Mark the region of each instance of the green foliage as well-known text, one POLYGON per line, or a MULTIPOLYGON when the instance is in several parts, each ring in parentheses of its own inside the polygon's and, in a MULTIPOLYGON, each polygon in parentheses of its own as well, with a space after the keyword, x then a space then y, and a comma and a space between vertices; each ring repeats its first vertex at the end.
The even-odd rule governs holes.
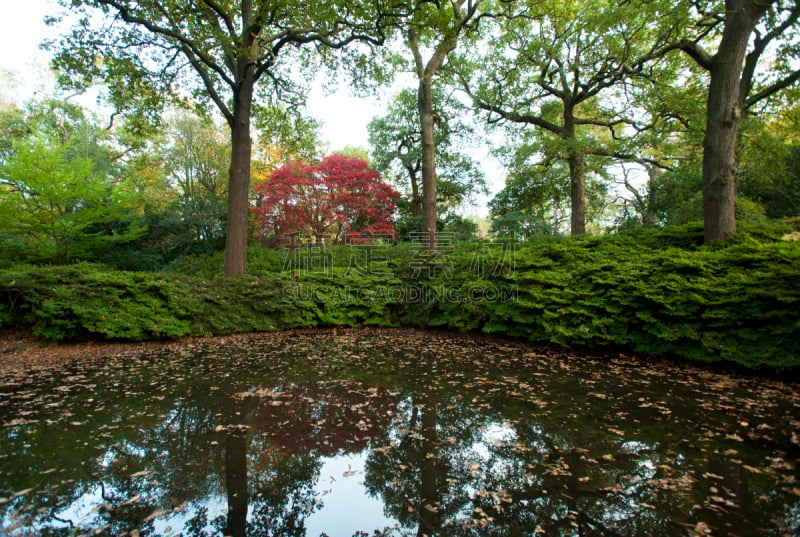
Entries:
MULTIPOLYGON (((504 239, 527 240, 532 237, 551 235, 569 231, 570 197, 570 172, 562 161, 538 163, 539 151, 535 146, 524 145, 511 150, 508 162, 510 172, 503 188, 489 203, 493 234, 504 239)), ((596 224, 602 219, 604 210, 608 204, 608 188, 597 173, 589 173, 585 180, 586 219, 588 224, 596 224)))
POLYGON ((85 259, 104 251, 113 245, 130 241, 144 232, 134 219, 135 198, 125 185, 115 184, 113 179, 97 172, 95 160, 80 155, 80 147, 72 138, 60 145, 52 145, 42 138, 35 137, 25 140, 14 141, 12 154, 0 166, 0 235, 3 239, 3 257, 19 261, 55 262, 64 263, 76 259, 85 259))
POLYGON ((768 218, 780 218, 800 216, 800 149, 796 134, 800 125, 800 106, 794 105, 784 109, 773 115, 746 116, 741 129, 741 139, 738 194, 762 204, 768 218))
MULTIPOLYGON (((513 280, 519 287, 519 299, 497 307, 487 329, 530 339, 568 345, 624 347, 655 355, 671 355, 702 361, 729 361, 748 367, 797 368, 799 294, 794 281, 800 267, 800 249, 797 244, 775 240, 781 227, 775 226, 770 240, 759 240, 744 230, 739 240, 718 248, 680 248, 669 243, 679 238, 674 229, 665 228, 672 236, 659 247, 659 230, 626 233, 602 239, 573 240, 559 244, 532 245, 521 250, 517 259, 517 270, 513 280), (650 242, 637 240, 641 235, 650 236, 650 242)), ((702 231, 698 228, 682 228, 689 242, 702 243, 702 231)))
MULTIPOLYGON (((702 193, 698 193, 693 196, 682 206, 674 211, 670 219, 671 223, 679 225, 694 221, 703 221, 703 204, 702 193)), ((735 198, 735 211, 737 223, 766 221, 765 208, 758 203, 741 196, 735 198)))
POLYGON ((121 272, 86 264, 63 267, 19 267, 0 271, 0 296, 4 305, 0 324, 32 328, 39 336, 56 339, 84 336, 123 339, 163 338, 191 334, 215 334, 320 326, 420 326, 478 330, 571 347, 621 349, 706 362, 726 362, 749 368, 800 369, 800 242, 781 240, 798 225, 763 221, 743 224, 735 240, 705 246, 700 224, 623 231, 615 235, 523 244, 482 241, 441 243, 438 253, 425 252, 417 242, 362 247, 309 248, 281 251, 251 249, 250 274, 233 278, 215 277, 223 261, 220 253, 183 259, 165 273, 121 272))
POLYGON ((701 192, 702 184, 702 171, 699 160, 659 175, 649 186, 654 195, 650 198, 651 205, 650 210, 654 213, 656 221, 671 224, 685 223, 693 220, 702 221, 702 201, 699 213, 691 217, 687 217, 682 214, 686 211, 685 207, 689 204, 691 199, 701 192))
MULTIPOLYGON (((456 213, 448 213, 442 218, 437 218, 437 232, 446 233, 460 241, 467 241, 475 237, 478 230, 478 225, 474 222, 456 213)), ((422 231, 422 216, 410 216, 406 215, 400 217, 395 221, 394 228, 397 240, 402 242, 413 241, 416 234, 422 231)))
MULTIPOLYGON (((394 96, 385 115, 373 118, 368 125, 369 137, 375 168, 405 194, 399 205, 403 214, 412 216, 421 214, 422 178, 422 135, 417 100, 417 92, 406 88, 394 96)), ((436 150, 438 213, 450 212, 486 189, 485 179, 477 162, 464 150, 474 136, 474 129, 460 118, 463 114, 463 106, 451 96, 447 96, 438 84, 433 90, 435 120, 433 133, 436 150)))
POLYGON ((141 340, 185 335, 189 333, 188 310, 193 301, 190 292, 179 280, 168 281, 160 275, 114 271, 101 266, 82 263, 63 267, 35 267, 22 265, 0 272, 0 288, 7 301, 7 311, 14 324, 32 328, 35 335, 59 340, 89 335, 113 339, 141 340))

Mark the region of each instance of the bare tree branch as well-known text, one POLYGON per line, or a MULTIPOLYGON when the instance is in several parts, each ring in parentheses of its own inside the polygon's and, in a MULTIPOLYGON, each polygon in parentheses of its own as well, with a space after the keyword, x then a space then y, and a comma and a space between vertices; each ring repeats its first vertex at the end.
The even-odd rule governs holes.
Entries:
POLYGON ((792 73, 788 76, 776 82, 755 94, 745 99, 743 103, 743 108, 747 109, 759 102, 788 87, 794 84, 800 80, 800 69, 792 73))

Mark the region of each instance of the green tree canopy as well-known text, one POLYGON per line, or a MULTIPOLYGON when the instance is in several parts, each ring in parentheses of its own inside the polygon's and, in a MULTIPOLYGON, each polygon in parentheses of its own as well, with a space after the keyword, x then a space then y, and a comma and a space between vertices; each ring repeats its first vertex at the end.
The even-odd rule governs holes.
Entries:
POLYGON ((485 42, 485 54, 477 58, 471 51, 458 62, 462 83, 478 108, 487 114, 489 121, 518 124, 528 127, 529 133, 521 137, 523 146, 536 145, 543 161, 563 160, 569 169, 571 230, 573 234, 584 234, 586 221, 586 175, 602 159, 607 165, 618 160, 660 164, 630 139, 631 130, 641 129, 641 119, 630 113, 627 90, 644 80, 659 78, 674 79, 673 65, 655 65, 654 56, 675 37, 685 6, 661 5, 653 2, 628 4, 623 19, 616 1, 546 1, 515 3, 513 17, 498 19, 495 31, 485 42))
POLYGON ((201 104, 212 103, 231 129, 231 158, 229 172, 225 275, 245 273, 248 229, 250 165, 251 161, 251 124, 254 103, 265 99, 297 101, 297 63, 287 66, 278 60, 295 52, 303 44, 314 43, 323 47, 340 48, 355 41, 382 44, 390 19, 375 11, 381 6, 371 1, 350 1, 325 0, 313 3, 313 9, 303 2, 272 2, 201 0, 61 0, 62 5, 80 20, 58 46, 55 63, 62 73, 61 83, 81 88, 98 81, 108 85, 110 102, 133 119, 145 117, 162 106, 166 99, 185 99, 186 92, 201 104))
MULTIPOLYGON (((418 217, 422 214, 421 180, 423 156, 422 139, 416 91, 409 89, 399 92, 390 103, 386 115, 374 118, 368 125, 372 155, 377 169, 397 186, 405 191, 406 195, 400 206, 409 216, 418 217)), ((438 85, 433 91, 434 113, 434 138, 437 155, 437 198, 438 212, 443 213, 456 208, 477 194, 485 191, 485 179, 479 165, 465 150, 472 140, 473 128, 459 118, 462 106, 451 96, 447 96, 438 85)))
POLYGON ((145 230, 135 224, 136 199, 124 184, 117 184, 106 175, 98 173, 96 160, 79 154, 82 148, 72 137, 60 145, 53 145, 38 135, 27 139, 15 141, 11 157, 0 166, 0 236, 3 242, 3 252, 15 261, 57 262, 64 263, 100 253, 115 244, 133 240, 145 230))

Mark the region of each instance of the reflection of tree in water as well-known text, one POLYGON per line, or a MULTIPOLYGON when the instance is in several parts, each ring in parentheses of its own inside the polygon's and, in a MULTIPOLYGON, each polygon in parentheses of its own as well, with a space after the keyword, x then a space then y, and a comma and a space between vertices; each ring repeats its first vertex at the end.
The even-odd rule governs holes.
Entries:
POLYGON ((608 453, 594 457, 589 450, 579 447, 585 445, 580 438, 550 432, 535 424, 527 423, 514 427, 507 440, 487 445, 488 453, 474 499, 475 509, 490 514, 491 526, 467 533, 486 535, 518 534, 538 528, 539 532, 548 535, 670 535, 667 517, 653 516, 647 501, 655 501, 653 486, 647 483, 653 476, 653 466, 643 462, 650 450, 646 445, 631 446, 630 453, 608 453))
POLYGON ((412 397, 400 403, 399 412, 390 429, 379 438, 367 461, 366 485, 372 494, 383 496, 387 511, 407 528, 417 528, 417 535, 465 536, 516 535, 564 535, 597 536, 680 535, 707 528, 735 535, 735 528, 748 528, 745 533, 757 533, 756 499, 747 492, 746 473, 738 466, 723 467, 713 461, 696 469, 675 452, 668 458, 653 445, 635 441, 623 442, 616 437, 598 438, 595 429, 559 431, 555 426, 479 411, 452 398, 450 405, 412 397), (706 496, 728 490, 728 507, 699 517, 706 496), (698 484, 700 476, 718 480, 711 490, 698 484))
MULTIPOLYGON (((553 375, 549 364, 543 372, 497 356, 475 361, 475 349, 463 351, 467 366, 455 358, 435 358, 442 350, 433 341, 430 351, 372 347, 369 356, 349 369, 334 360, 275 360, 275 369, 249 375, 230 369, 230 358, 135 363, 135 375, 116 366, 98 374, 76 372, 67 379, 43 377, 39 385, 3 387, 12 397, 0 400, 0 469, 0 518, 19 513, 21 523, 44 535, 71 536, 76 528, 52 529, 54 515, 81 521, 80 532, 113 535, 138 530, 142 536, 154 535, 168 523, 185 536, 247 535, 304 535, 307 521, 325 499, 316 488, 325 458, 369 449, 365 478, 368 490, 385 501, 386 513, 401 522, 408 534, 471 536, 532 534, 537 529, 554 535, 682 535, 707 529, 717 534, 756 534, 761 524, 779 528, 785 519, 792 534, 791 512, 800 512, 795 495, 797 450, 786 427, 797 413, 791 401, 769 409, 764 401, 782 401, 780 392, 732 391, 730 386, 683 386, 655 370, 642 382, 595 368, 553 375), (77 517, 70 506, 82 501, 103 504, 94 514, 77 517), (354 381, 316 381, 323 366, 340 378, 369 378, 373 385, 354 381), (292 380, 258 386, 261 378, 292 380), (375 387, 375 378, 397 389, 375 387)), ((242 359, 266 370, 271 353, 242 353, 242 359)), ((296 338, 303 354, 318 356, 313 340, 296 338)), ((366 347, 354 339, 351 351, 355 356, 366 347)))
MULTIPOLYGON (((100 529, 109 536, 137 530, 142 536, 154 534, 157 521, 179 514, 189 517, 182 534, 189 536, 220 535, 305 535, 304 520, 319 507, 314 489, 323 456, 361 451, 375 433, 389 422, 394 403, 383 390, 352 382, 294 384, 234 398, 235 386, 224 387, 209 398, 207 385, 187 384, 180 397, 141 397, 141 390, 124 387, 129 396, 115 393, 102 394, 94 381, 90 401, 94 409, 89 420, 79 423, 82 400, 73 401, 65 413, 76 425, 65 426, 50 443, 34 424, 29 435, 43 437, 29 445, 30 436, 12 432, 0 440, 4 453, 18 453, 30 464, 6 470, 11 491, 25 488, 32 472, 46 475, 54 454, 59 453, 58 472, 63 482, 48 494, 36 494, 2 506, 4 512, 14 512, 18 504, 20 520, 28 527, 39 526, 43 535, 70 535, 79 529, 75 525, 59 529, 48 526, 60 521, 51 515, 64 514, 64 508, 95 492, 102 503, 88 519, 84 518, 80 530, 100 529), (209 502, 223 497, 228 509, 225 516, 214 516, 209 502), (121 399, 119 407, 96 404, 104 396, 121 399), (127 415, 117 415, 118 408, 125 408, 127 415), (66 444, 73 449, 54 448, 66 444)), ((61 520, 75 517, 68 513, 61 520)))
MULTIPOLYGON (((209 445, 209 430, 213 431, 216 408, 199 406, 193 403, 177 404, 175 398, 163 394, 166 385, 151 377, 145 367, 137 378, 108 377, 109 370, 104 368, 98 371, 75 370, 65 377, 68 382, 56 384, 61 390, 42 393, 35 402, 36 410, 26 409, 25 414, 36 416, 35 425, 25 436, 12 435, 0 441, 2 453, 18 453, 22 464, 10 468, 14 474, 10 482, 22 487, 32 479, 47 483, 41 476, 51 476, 51 484, 31 495, 33 500, 26 507, 31 514, 24 522, 44 535, 71 535, 80 529, 75 519, 77 506, 92 501, 96 503, 90 517, 80 524, 100 528, 108 535, 116 535, 136 529, 144 536, 153 533, 155 513, 171 512, 196 499, 205 497, 219 485, 215 470, 221 466, 213 446, 209 445), (149 397, 143 397, 142 385, 150 389, 149 397), (67 524, 67 528, 57 529, 47 525, 67 524), (201 473, 196 472, 199 466, 207 469, 201 473), (13 446, 17 442, 29 447, 13 446)), ((193 402, 210 400, 193 396, 194 387, 186 387, 184 392, 193 402)))
POLYGON ((379 431, 384 430, 391 419, 396 402, 384 389, 371 387, 355 381, 341 382, 309 382, 254 389, 237 395, 241 407, 237 414, 246 425, 247 431, 232 418, 226 428, 226 466, 228 503, 229 507, 224 534, 235 536, 302 536, 306 535, 305 520, 323 504, 314 488, 319 476, 321 458, 362 451, 379 431), (249 502, 250 515, 246 522, 242 514, 249 502))
POLYGON ((373 441, 376 446, 367 459, 365 484, 371 494, 383 497, 386 510, 405 527, 418 527, 418 535, 434 535, 440 533, 442 527, 469 507, 471 488, 476 479, 473 469, 480 459, 473 449, 483 433, 479 426, 490 421, 462 404, 438 402, 427 396, 411 397, 399 403, 399 412, 391 427, 386 429, 373 441))

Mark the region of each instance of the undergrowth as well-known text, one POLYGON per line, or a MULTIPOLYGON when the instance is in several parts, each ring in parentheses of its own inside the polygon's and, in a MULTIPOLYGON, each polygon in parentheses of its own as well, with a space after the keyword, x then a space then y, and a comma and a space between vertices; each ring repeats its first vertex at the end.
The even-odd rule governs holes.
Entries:
POLYGON ((57 340, 84 337, 131 340, 325 326, 419 326, 477 330, 561 345, 594 348, 618 348, 707 362, 729 362, 750 368, 797 370, 800 366, 800 243, 781 239, 793 230, 791 224, 758 222, 744 229, 732 240, 708 246, 702 245, 702 229, 695 225, 623 232, 617 235, 518 245, 478 242, 449 244, 437 254, 428 254, 411 244, 358 247, 309 248, 292 251, 250 249, 248 275, 223 279, 220 255, 191 257, 178 260, 169 270, 155 273, 115 271, 101 265, 38 266, 20 265, 0 271, 0 325, 32 329, 37 336, 57 340))

